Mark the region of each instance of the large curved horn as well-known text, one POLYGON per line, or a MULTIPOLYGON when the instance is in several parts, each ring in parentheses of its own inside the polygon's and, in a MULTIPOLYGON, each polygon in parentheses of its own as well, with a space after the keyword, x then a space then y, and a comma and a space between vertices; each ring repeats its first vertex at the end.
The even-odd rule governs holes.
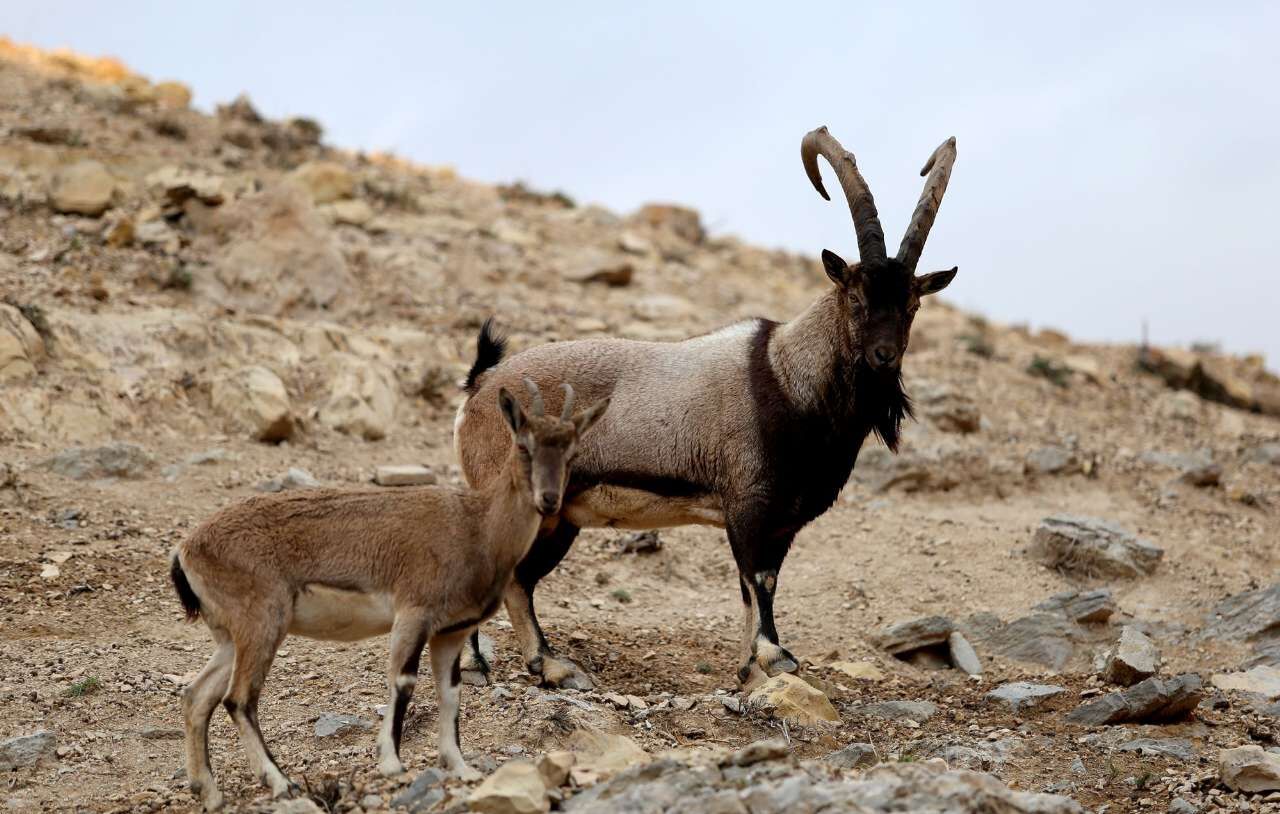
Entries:
POLYGON ((530 411, 532 415, 540 417, 544 416, 545 410, 543 399, 539 389, 535 383, 529 378, 524 378, 523 381, 531 397, 530 411))
POLYGON ((824 199, 831 200, 822 182, 817 159, 819 155, 825 157, 836 173, 849 205, 857 237, 860 260, 864 263, 884 260, 886 256, 884 236, 872 194, 857 167, 855 158, 822 126, 806 134, 802 140, 801 155, 806 174, 815 188, 824 199))
POLYGON ((561 385, 564 395, 564 402, 561 415, 561 421, 569 421, 572 417, 575 398, 575 394, 571 385, 566 382, 561 385))
POLYGON ((921 171, 920 176, 928 176, 922 193, 898 251, 897 259, 914 272, 947 187, 951 170, 957 156, 956 139, 952 136, 936 148, 921 171))

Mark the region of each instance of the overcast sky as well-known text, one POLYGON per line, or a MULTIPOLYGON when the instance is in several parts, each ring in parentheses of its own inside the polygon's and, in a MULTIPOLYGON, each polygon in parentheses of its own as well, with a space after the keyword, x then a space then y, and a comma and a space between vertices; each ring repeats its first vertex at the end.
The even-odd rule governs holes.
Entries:
POLYGON ((393 150, 423 163, 454 165, 463 175, 488 181, 521 180, 624 212, 653 199, 697 206, 712 230, 816 255, 824 246, 853 259, 857 245, 843 203, 826 203, 807 185, 797 153, 802 133, 823 123, 854 153, 876 197, 892 253, 920 192, 919 166, 946 136, 957 136, 960 156, 920 269, 961 266, 948 298, 998 320, 1064 328, 1079 338, 1135 341, 1146 319, 1157 342, 1219 341, 1231 351, 1266 351, 1270 368, 1280 367, 1280 296, 1276 292, 1280 238, 1275 197, 1280 187, 1280 4, 1255 2, 881 4, 840 2, 796 4, 702 3, 598 3, 282 3, 229 0, 192 4, 47 1, 6 7, 0 26, 17 41, 116 56, 154 79, 181 78, 205 109, 245 91, 266 114, 314 116, 335 146, 393 150))

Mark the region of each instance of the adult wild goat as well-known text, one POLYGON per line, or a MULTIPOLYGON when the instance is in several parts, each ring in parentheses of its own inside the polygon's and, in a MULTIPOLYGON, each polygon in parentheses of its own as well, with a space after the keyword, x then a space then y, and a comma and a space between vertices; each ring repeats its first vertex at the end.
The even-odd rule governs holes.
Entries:
MULTIPOLYGON (((507 591, 506 605, 528 667, 547 683, 584 688, 592 682, 574 663, 554 655, 537 621, 532 601, 535 586, 566 554, 581 526, 652 528, 689 524, 724 526, 739 570, 745 617, 742 663, 738 675, 743 684, 799 667, 793 656, 779 644, 772 614, 778 571, 797 532, 831 506, 849 477, 863 441, 872 431, 896 452, 900 422, 912 412, 899 369, 920 298, 946 288, 958 269, 915 276, 915 269, 947 185, 956 154, 954 137, 937 147, 924 168, 925 187, 896 257, 888 258, 874 200, 853 158, 822 126, 803 137, 800 155, 809 180, 826 200, 816 157, 823 156, 834 168, 851 209, 861 262, 849 265, 832 251, 822 251, 823 266, 834 285, 798 317, 782 325, 762 318, 741 322, 710 334, 675 343, 588 339, 538 346, 502 361, 503 345, 486 326, 480 333, 477 360, 465 383, 469 395, 455 421, 455 442, 465 477, 474 487, 490 483, 502 466, 505 439, 490 393, 525 376, 546 387, 571 378, 588 398, 611 397, 612 410, 580 452, 557 524, 547 523, 507 591)), ((474 652, 463 659, 470 678, 485 667, 474 652)))
POLYGON ((348 642, 390 632, 387 713, 378 737, 380 771, 388 776, 404 771, 399 752, 404 715, 415 686, 421 653, 428 642, 438 701, 438 750, 445 769, 472 777, 460 750, 458 723, 461 648, 480 623, 495 612, 516 565, 526 556, 545 517, 558 515, 579 438, 605 413, 607 397, 574 416, 572 387, 564 383, 560 417, 546 417, 539 389, 526 379, 531 405, 527 414, 509 390, 499 387, 494 400, 509 435, 503 463, 480 491, 433 487, 399 490, 314 490, 254 498, 222 510, 199 527, 172 555, 172 578, 189 620, 202 616, 216 643, 217 651, 183 695, 187 766, 191 787, 210 811, 223 803, 208 760, 208 722, 219 700, 237 725, 253 773, 279 797, 291 787, 264 743, 257 719, 258 696, 277 650, 287 633, 348 642))

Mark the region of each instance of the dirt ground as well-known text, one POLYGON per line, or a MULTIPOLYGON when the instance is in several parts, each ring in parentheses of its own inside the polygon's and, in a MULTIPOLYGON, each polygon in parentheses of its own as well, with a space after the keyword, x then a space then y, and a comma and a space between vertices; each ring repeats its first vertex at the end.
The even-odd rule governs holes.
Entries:
MULTIPOLYGON (((817 263, 724 239, 690 238, 681 223, 647 223, 497 192, 441 174, 308 146, 273 147, 264 124, 182 110, 167 115, 186 129, 176 144, 150 106, 98 101, 101 70, 8 53, 0 73, 5 88, 0 293, 47 316, 45 347, 29 373, 0 385, 0 740, 44 729, 57 734, 55 758, 2 776, 1 811, 197 811, 185 787, 178 694, 212 650, 204 626, 184 624, 167 575, 168 553, 201 519, 296 466, 326 485, 366 485, 378 464, 421 463, 456 482, 451 436, 455 389, 478 319, 493 310, 515 327, 516 346, 580 335, 686 336, 749 313, 792 316, 824 285, 817 263), (88 154, 136 178, 186 154, 185 164, 274 181, 302 159, 331 159, 365 175, 364 192, 384 226, 324 225, 355 286, 329 306, 266 312, 217 295, 156 280, 180 267, 214 275, 226 246, 203 234, 192 210, 168 222, 178 243, 112 245, 100 220, 54 212, 43 196, 53 172, 88 154), (385 366, 395 400, 383 439, 328 425, 331 347, 315 352, 307 331, 320 322, 346 332, 341 353, 385 366), (257 442, 213 408, 207 384, 225 370, 259 360, 281 374, 301 429, 282 445, 257 442), (69 479, 44 464, 61 449, 114 442, 137 443, 153 461, 138 477, 69 479), (585 252, 637 235, 649 248, 589 260, 599 266, 629 257, 635 279, 617 289, 558 274, 585 252), (15 135, 29 125, 70 126, 83 135, 60 146, 15 135), (415 211, 397 209, 390 178, 420 198, 415 211), (415 336, 408 365, 392 329, 415 336), (208 332, 192 352, 186 318, 208 332), (240 130, 259 134, 253 147, 237 146, 240 130)), ((1250 658, 1247 644, 1200 637, 1213 606, 1230 595, 1275 583, 1280 569, 1280 469, 1257 452, 1280 438, 1280 419, 1204 401, 1134 369, 1135 348, 1073 345, 1067 338, 998 325, 938 304, 923 311, 905 368, 920 409, 898 464, 869 449, 837 505, 800 534, 780 576, 776 615, 781 636, 842 713, 839 724, 785 729, 798 756, 816 760, 851 742, 873 742, 884 760, 922 760, 949 746, 1002 745, 1002 760, 978 766, 1016 789, 1063 792, 1093 811, 1164 811, 1177 796, 1208 808, 1261 811, 1278 804, 1229 792, 1218 783, 1217 748, 1252 743, 1275 747, 1280 723, 1239 696, 1217 693, 1181 723, 1087 728, 1066 723, 1065 714, 1104 688, 1090 662, 1129 622, 1144 628, 1160 647, 1164 675, 1234 671, 1250 658), (890 623, 936 614, 959 620, 984 611, 1010 621, 1058 591, 1103 586, 1113 589, 1119 613, 1059 671, 979 651, 987 667, 980 678, 900 662, 877 647, 873 635, 890 623), (1080 579, 1046 568, 1025 552, 1039 521, 1058 512, 1107 518, 1165 549, 1156 573, 1132 579, 1080 579), (1017 678, 1061 684, 1069 690, 1041 710, 1014 716, 982 700, 988 690, 1017 678), (895 699, 934 701, 941 711, 922 723, 858 718, 858 704, 895 699), (1151 453, 1187 455, 1205 451, 1223 468, 1220 484, 1196 487, 1151 453), (1188 738, 1197 752, 1192 761, 1117 750, 1133 738, 1188 738), (1072 463, 1056 473, 1034 472, 1026 457, 1047 444, 1067 450, 1072 463), (834 658, 877 664, 883 679, 854 681, 826 669, 834 658), (1057 382, 1035 374, 1040 359, 1072 360, 1057 382), (957 433, 956 416, 977 413, 978 423, 957 433)), ((659 552, 621 553, 615 532, 586 530, 563 565, 538 588, 539 613, 553 644, 596 677, 594 693, 536 688, 520 662, 504 612, 483 628, 498 644, 493 687, 464 689, 462 748, 481 767, 566 744, 585 703, 592 726, 628 735, 653 755, 683 747, 739 746, 782 732, 782 724, 761 711, 732 711, 741 608, 734 566, 722 531, 685 527, 662 532, 659 552), (618 709, 604 693, 639 696, 651 709, 618 709)), ((373 793, 389 801, 399 784, 377 776, 371 730, 317 738, 313 722, 325 712, 377 721, 384 696, 384 638, 351 645, 287 639, 262 697, 262 728, 282 766, 296 781, 348 778, 340 811, 373 793)), ((232 725, 218 713, 211 734, 214 769, 230 802, 248 811, 270 807, 248 773, 232 725)), ((424 680, 407 723, 403 757, 412 774, 434 764, 434 705, 424 680)), ((103 217, 146 222, 163 203, 138 180, 103 217)), ((1268 375, 1250 360, 1224 360, 1240 377, 1268 375)), ((227 193, 227 208, 253 191, 227 193)))

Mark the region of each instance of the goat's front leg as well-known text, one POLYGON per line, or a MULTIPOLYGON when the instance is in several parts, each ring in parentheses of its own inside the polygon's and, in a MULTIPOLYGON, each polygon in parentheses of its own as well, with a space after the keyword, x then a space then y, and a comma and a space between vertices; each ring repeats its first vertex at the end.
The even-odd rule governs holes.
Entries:
POLYGON ((792 538, 772 539, 766 535, 747 535, 730 526, 729 533, 730 541, 740 572, 740 583, 744 604, 743 661, 738 672, 738 679, 744 688, 753 688, 764 679, 784 672, 793 673, 799 669, 798 661, 787 649, 780 645, 773 612, 778 573, 792 538))
POLYGON ((425 611, 419 608, 408 608, 398 611, 391 630, 387 680, 390 697, 382 727, 378 736, 379 772, 385 776, 395 776, 405 771, 399 756, 405 714, 417 683, 421 654, 429 633, 429 620, 425 611))

